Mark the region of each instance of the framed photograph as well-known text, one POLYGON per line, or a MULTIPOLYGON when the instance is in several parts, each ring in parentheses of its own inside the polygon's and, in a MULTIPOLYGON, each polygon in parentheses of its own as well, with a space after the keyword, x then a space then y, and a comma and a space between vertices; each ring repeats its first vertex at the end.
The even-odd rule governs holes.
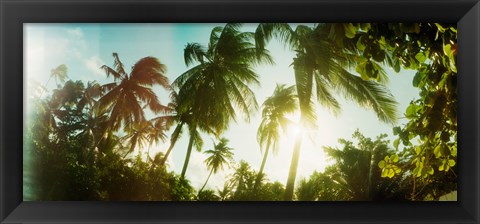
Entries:
POLYGON ((363 1, 344 0, 334 1, 229 1, 225 0, 171 1, 110 1, 46 0, 24 1, 0 0, 0 223, 352 223, 479 223, 479 116, 480 6, 477 0, 363 1))

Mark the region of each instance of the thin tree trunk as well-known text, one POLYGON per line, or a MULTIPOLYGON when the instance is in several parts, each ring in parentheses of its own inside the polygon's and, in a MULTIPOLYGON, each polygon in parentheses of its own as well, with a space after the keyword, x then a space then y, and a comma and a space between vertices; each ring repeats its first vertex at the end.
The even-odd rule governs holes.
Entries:
POLYGON ((258 187, 260 183, 266 161, 268 156, 270 146, 269 148, 268 146, 265 150, 265 151, 262 161, 260 169, 256 179, 255 184, 253 189, 256 190, 258 187))
POLYGON ((184 123, 182 121, 176 128, 172 134, 171 141, 170 140, 170 145, 165 154, 163 159, 161 160, 160 165, 161 166, 163 166, 166 162, 166 161, 178 139, 179 136, 184 123))
POLYGON ((367 188, 368 189, 367 196, 367 200, 372 200, 373 190, 372 181, 373 175, 373 171, 375 164, 375 159, 374 161, 375 155, 374 157, 376 150, 376 145, 373 150, 369 152, 370 156, 369 172, 367 188))
POLYGON ((190 138, 189 143, 187 150, 187 152, 184 163, 182 170, 181 176, 182 180, 185 176, 185 175, 188 165, 191 154, 191 153, 193 146, 194 137, 191 134, 190 138))
POLYGON ((298 133, 298 134, 296 139, 290 167, 289 174, 286 186, 285 195, 284 199, 287 201, 291 201, 293 198, 293 194, 295 181, 298 165, 300 152, 301 148, 303 134, 302 132, 298 133))
POLYGON ((208 176, 206 181, 202 187, 199 191, 200 192, 203 190, 207 183, 209 179, 213 172, 213 169, 211 169, 211 171, 208 176))

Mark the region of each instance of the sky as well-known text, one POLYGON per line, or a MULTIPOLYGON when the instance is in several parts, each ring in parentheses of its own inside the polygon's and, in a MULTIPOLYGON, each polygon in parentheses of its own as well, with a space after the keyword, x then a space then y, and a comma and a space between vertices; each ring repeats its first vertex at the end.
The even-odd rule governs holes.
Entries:
MULTIPOLYGON (((108 78, 100 68, 103 65, 113 66, 112 53, 116 52, 126 67, 130 68, 143 57, 152 56, 158 58, 167 68, 167 76, 171 82, 181 74, 189 69, 184 63, 183 50, 186 44, 195 42, 206 46, 213 27, 225 24, 144 24, 82 24, 78 23, 54 24, 29 23, 24 25, 24 61, 25 93, 27 97, 33 94, 30 87, 32 83, 46 84, 52 69, 64 63, 68 68, 68 75, 71 80, 91 81, 96 80, 101 84, 112 82, 112 77, 108 78)), ((318 129, 310 134, 311 138, 304 138, 297 175, 297 181, 303 178, 308 178, 315 170, 322 171, 327 165, 333 163, 324 155, 323 146, 340 146, 338 139, 350 139, 356 128, 367 137, 374 138, 382 133, 388 134, 388 139, 393 140, 392 126, 379 121, 373 112, 360 107, 354 103, 338 97, 342 107, 342 112, 336 116, 321 107, 317 107, 317 115, 318 129)), ((272 40, 267 47, 274 59, 276 65, 263 65, 255 68, 260 80, 260 86, 252 87, 259 105, 272 94, 277 84, 294 85, 294 75, 291 63, 295 54, 276 40, 272 40)), ((230 140, 229 144, 234 150, 234 161, 246 160, 258 172, 262 157, 261 151, 256 139, 256 133, 261 121, 261 109, 252 115, 249 123, 240 119, 235 123, 231 123, 229 128, 223 136, 230 140)), ((281 139, 279 153, 269 155, 264 171, 269 180, 286 183, 293 147, 294 131, 288 131, 286 137, 281 139)), ((414 71, 402 71, 396 74, 391 68, 385 68, 390 80, 388 87, 398 103, 398 113, 400 118, 411 100, 418 98, 418 90, 412 86, 414 71)), ((197 190, 203 185, 209 172, 204 162, 207 156, 201 152, 193 150, 186 176, 197 190)), ((168 169, 180 174, 185 157, 189 134, 184 134, 175 146, 168 161, 168 169)), ((213 189, 222 188, 225 180, 232 172, 233 166, 215 174, 210 178, 207 188, 213 189)), ((168 147, 168 142, 150 147, 150 152, 153 156, 158 151, 165 152, 168 147)), ((204 135, 204 151, 214 148, 212 142, 219 142, 212 137, 204 135)), ((155 90, 164 104, 168 103, 167 93, 158 87, 155 90)), ((254 31, 257 24, 244 24, 241 31, 254 31)), ((55 80, 48 81, 47 89, 51 90, 56 86, 55 80)), ((407 123, 405 119, 400 119, 397 125, 407 123)), ((298 119, 298 114, 293 114, 291 119, 298 119)), ((35 109, 26 104, 26 110, 35 109)))

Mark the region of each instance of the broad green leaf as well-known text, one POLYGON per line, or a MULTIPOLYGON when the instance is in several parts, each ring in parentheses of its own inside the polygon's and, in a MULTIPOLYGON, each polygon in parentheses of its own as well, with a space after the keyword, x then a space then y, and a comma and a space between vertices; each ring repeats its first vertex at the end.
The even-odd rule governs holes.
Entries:
POLYGON ((443 48, 444 54, 450 57, 450 55, 452 55, 451 45, 449 44, 447 44, 443 46, 443 48))
POLYGON ((368 32, 370 30, 371 26, 371 24, 369 23, 361 23, 360 26, 363 31, 368 32))
POLYGON ((417 167, 413 170, 413 175, 416 176, 418 175, 420 169, 421 168, 417 167))
POLYGON ((393 133, 394 135, 398 135, 401 131, 401 128, 399 127, 394 127, 393 129, 393 133))
POLYGON ((415 75, 413 79, 412 84, 414 87, 418 87, 422 79, 423 73, 422 74, 419 70, 415 75))
POLYGON ((387 177, 392 178, 395 174, 394 170, 392 169, 388 169, 387 177))
POLYGON ((398 162, 399 158, 397 154, 395 154, 391 156, 390 159, 390 160, 394 162, 398 162))
POLYGON ((444 33, 446 29, 444 27, 437 23, 435 23, 435 24, 439 31, 443 33, 443 31, 444 33))
POLYGON ((439 144, 439 145, 435 147, 434 152, 435 157, 438 158, 442 156, 443 155, 442 150, 442 144, 439 144))
POLYGON ((439 171, 441 171, 445 170, 446 163, 444 162, 446 161, 442 161, 442 163, 439 167, 439 171))
POLYGON ((454 146, 449 147, 450 152, 452 156, 457 156, 457 149, 456 145, 452 145, 454 146))
POLYGON ((357 64, 356 68, 356 72, 360 74, 361 78, 364 80, 368 80, 369 78, 369 77, 366 71, 366 66, 367 62, 362 62, 358 64, 357 64))
POLYGON ((455 166, 456 163, 455 160, 451 159, 448 160, 448 165, 451 167, 455 166))
POLYGON ((399 71, 400 73, 400 64, 399 60, 396 60, 394 64, 394 68, 393 66, 394 71, 398 73, 399 71))
POLYGON ((373 64, 371 61, 368 61, 365 66, 365 72, 368 78, 372 78, 376 79, 377 77, 377 73, 378 73, 373 64))
POLYGON ((380 160, 378 164, 379 168, 383 169, 384 168, 386 164, 384 160, 381 160, 381 162, 380 160))
POLYGON ((431 167, 429 167, 427 171, 428 174, 433 175, 434 173, 434 169, 431 167))
POLYGON ((396 174, 400 173, 401 171, 402 170, 398 167, 396 166, 393 168, 396 174))
POLYGON ((350 39, 355 37, 357 29, 358 28, 351 23, 345 23, 344 25, 345 35, 347 38, 351 38, 350 39))
POLYGON ((416 146, 415 148, 415 152, 417 156, 418 155, 422 152, 422 148, 420 146, 416 146))
POLYGON ((411 104, 407 107, 405 115, 407 118, 412 118, 416 115, 417 107, 415 104, 411 104))
POLYGON ((383 169, 385 170, 382 170, 381 177, 384 177, 382 178, 387 177, 387 169, 383 169))
POLYGON ((399 144, 399 140, 401 139, 398 138, 393 141, 393 145, 395 149, 398 149, 399 144))
POLYGON ((448 72, 444 72, 446 73, 443 73, 440 81, 438 84, 439 87, 444 87, 446 82, 447 81, 449 76, 448 72))
POLYGON ((366 47, 362 42, 362 37, 361 35, 356 44, 357 49, 361 51, 364 51, 366 47))
POLYGON ((421 63, 425 62, 427 58, 423 52, 420 52, 416 54, 415 57, 420 63, 421 63))
POLYGON ((422 167, 417 167, 418 169, 416 175, 416 177, 420 177, 423 169, 422 167))

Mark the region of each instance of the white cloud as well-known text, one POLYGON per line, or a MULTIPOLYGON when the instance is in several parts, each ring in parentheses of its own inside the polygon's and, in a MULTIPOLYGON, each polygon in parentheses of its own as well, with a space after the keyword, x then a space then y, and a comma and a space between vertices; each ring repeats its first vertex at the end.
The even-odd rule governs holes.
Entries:
POLYGON ((81 30, 82 29, 78 27, 73 29, 69 29, 68 28, 67 33, 70 35, 77 38, 83 38, 83 31, 81 30))
POLYGON ((81 28, 78 27, 73 29, 68 29, 66 30, 69 43, 69 48, 70 54, 80 59, 84 57, 82 53, 83 52, 88 48, 87 44, 84 37, 84 34, 81 28))
POLYGON ((105 75, 103 71, 99 68, 106 63, 97 55, 93 55, 95 56, 92 56, 83 60, 85 67, 94 74, 102 77, 105 75))

